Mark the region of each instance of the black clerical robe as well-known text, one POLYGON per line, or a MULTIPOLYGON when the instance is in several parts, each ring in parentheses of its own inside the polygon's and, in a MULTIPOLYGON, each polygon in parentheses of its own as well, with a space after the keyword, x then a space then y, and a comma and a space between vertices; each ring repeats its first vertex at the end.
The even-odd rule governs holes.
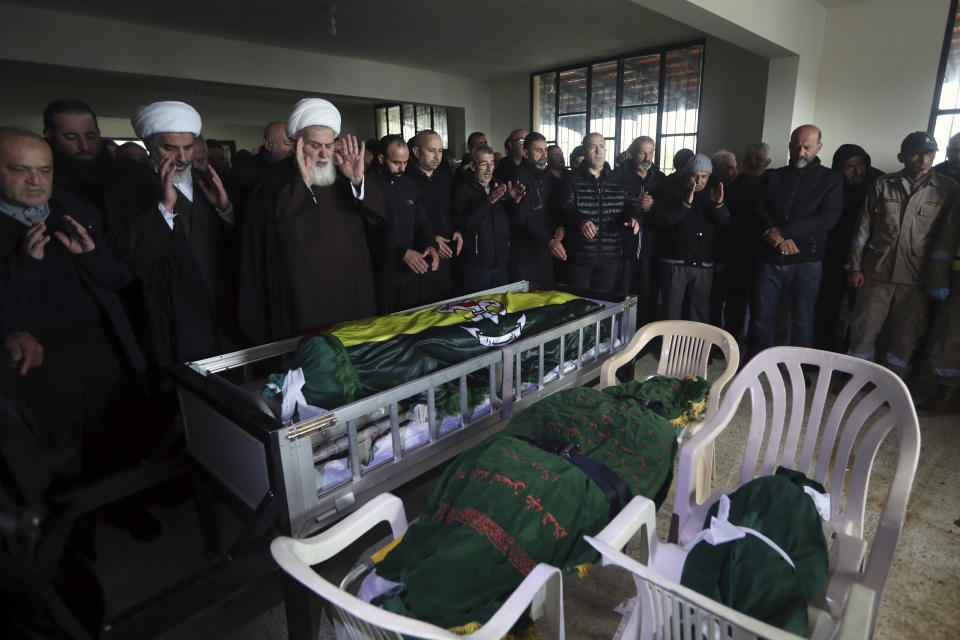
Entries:
POLYGON ((235 287, 232 225, 220 215, 206 199, 198 184, 202 176, 195 169, 192 203, 180 191, 173 212, 177 214, 172 230, 158 207, 163 193, 159 176, 148 164, 109 185, 106 192, 108 226, 111 230, 113 243, 122 259, 131 265, 139 280, 144 298, 137 313, 140 324, 146 316, 147 333, 144 338, 157 365, 162 366, 205 358, 234 350, 242 346, 235 319, 235 287))
POLYGON ((241 327, 248 338, 257 344, 303 334, 341 321, 376 315, 374 280, 364 227, 364 217, 383 218, 384 203, 381 193, 371 181, 366 181, 363 201, 356 198, 348 181, 339 176, 332 186, 306 188, 292 158, 277 163, 277 167, 256 188, 243 215, 238 316, 241 327))

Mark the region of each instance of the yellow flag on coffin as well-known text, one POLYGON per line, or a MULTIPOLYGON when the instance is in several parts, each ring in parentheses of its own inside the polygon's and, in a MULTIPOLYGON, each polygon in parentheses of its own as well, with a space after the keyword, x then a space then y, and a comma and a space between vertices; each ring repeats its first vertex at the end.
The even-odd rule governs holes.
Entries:
POLYGON ((378 342, 388 340, 399 334, 416 334, 431 327, 452 325, 472 321, 479 316, 487 317, 528 310, 547 305, 562 304, 579 298, 575 295, 554 291, 495 294, 465 298, 456 302, 407 313, 373 317, 340 323, 327 330, 339 339, 345 347, 368 342, 378 342))

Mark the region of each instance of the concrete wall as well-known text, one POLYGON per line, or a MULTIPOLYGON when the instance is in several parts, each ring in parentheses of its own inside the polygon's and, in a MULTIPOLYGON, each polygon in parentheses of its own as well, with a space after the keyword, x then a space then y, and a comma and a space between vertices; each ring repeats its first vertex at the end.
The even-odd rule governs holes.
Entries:
MULTIPOLYGON (((0 3, 0 59, 159 77, 222 83, 290 91, 300 96, 319 95, 355 96, 382 101, 417 102, 464 108, 463 126, 467 130, 488 130, 490 126, 489 83, 460 76, 391 64, 312 53, 200 35, 190 35, 188 47, 174 47, 170 44, 184 40, 181 32, 77 15, 0 3), (91 46, 88 34, 96 34, 96 46, 91 46)), ((210 122, 229 124, 232 110, 207 116, 210 122)), ((359 119, 352 124, 359 128, 369 126, 359 119)), ((455 132, 454 138, 464 137, 462 132, 455 132)))
POLYGON ((727 148, 740 156, 747 144, 761 140, 763 132, 764 106, 768 68, 767 59, 715 37, 708 37, 705 46, 704 83, 701 97, 700 132, 700 151, 708 155, 721 148, 727 148))
POLYGON ((495 151, 503 151, 503 142, 512 130, 531 126, 530 88, 530 77, 528 73, 524 73, 497 80, 490 83, 490 97, 491 123, 489 129, 483 131, 487 136, 488 142, 495 151))
POLYGON ((875 0, 869 2, 831 9, 827 20, 813 120, 824 130, 822 159, 828 163, 835 149, 842 143, 853 142, 866 148, 879 168, 891 171, 899 168, 896 158, 900 142, 907 133, 917 130, 926 130, 936 87, 936 78, 950 4, 949 0, 924 0, 920 2, 902 2, 898 0, 875 0))

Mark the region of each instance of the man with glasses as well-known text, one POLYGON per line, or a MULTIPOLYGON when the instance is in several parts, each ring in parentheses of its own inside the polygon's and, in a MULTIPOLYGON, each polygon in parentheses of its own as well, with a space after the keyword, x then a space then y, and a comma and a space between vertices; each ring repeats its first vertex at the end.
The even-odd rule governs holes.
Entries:
POLYGON ((504 158, 499 161, 495 171, 494 176, 499 182, 504 183, 517 180, 517 171, 524 160, 524 143, 529 131, 525 129, 517 129, 512 131, 506 141, 505 149, 506 153, 504 158))

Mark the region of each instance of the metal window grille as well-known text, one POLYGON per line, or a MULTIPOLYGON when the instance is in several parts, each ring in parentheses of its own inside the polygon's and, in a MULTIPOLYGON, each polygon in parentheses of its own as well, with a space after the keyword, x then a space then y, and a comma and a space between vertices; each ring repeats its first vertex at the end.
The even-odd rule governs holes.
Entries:
POLYGON ((448 120, 446 107, 421 104, 402 103, 404 104, 389 104, 376 107, 375 112, 377 135, 378 139, 390 134, 397 134, 409 141, 417 132, 427 129, 432 129, 440 135, 444 149, 448 147, 448 120))
POLYGON ((928 129, 937 141, 939 149, 934 162, 944 161, 947 146, 950 138, 960 132, 960 8, 957 0, 952 0, 947 22, 939 69, 937 86, 933 102, 928 129))

